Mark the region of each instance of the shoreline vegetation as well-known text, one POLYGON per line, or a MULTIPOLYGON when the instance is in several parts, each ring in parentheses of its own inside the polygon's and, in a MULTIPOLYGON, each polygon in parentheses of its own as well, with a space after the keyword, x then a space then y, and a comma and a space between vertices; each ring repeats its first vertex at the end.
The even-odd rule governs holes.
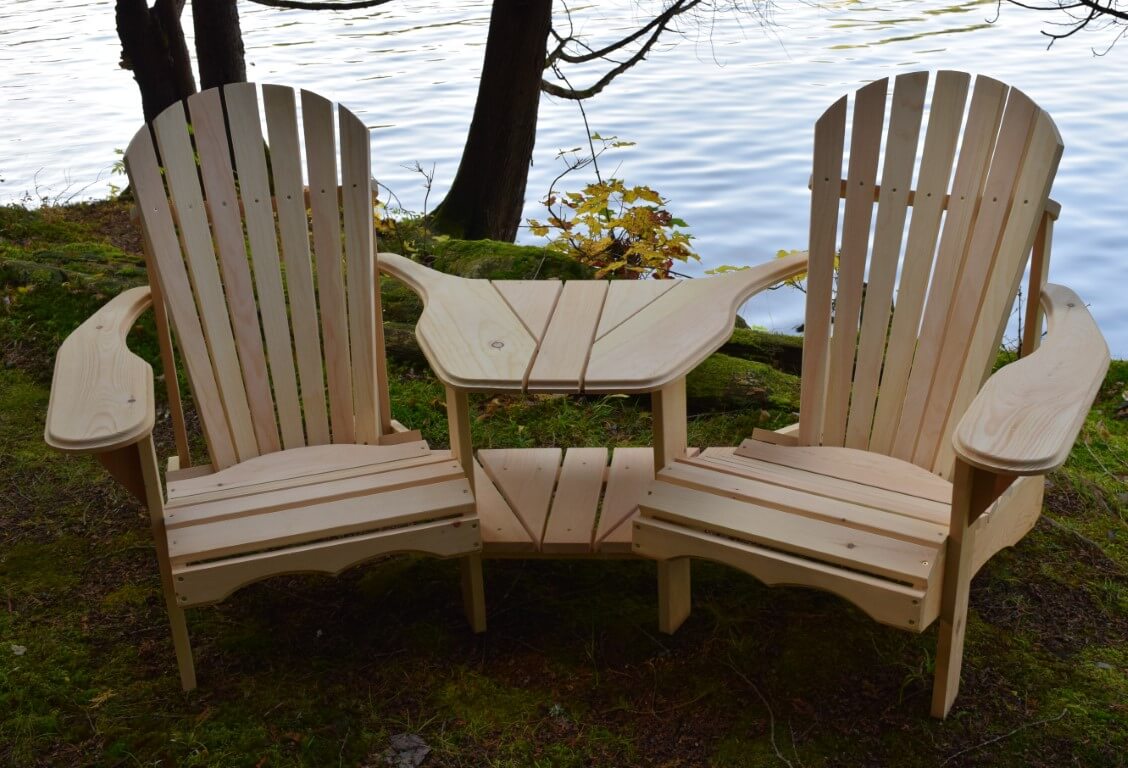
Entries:
MULTIPOLYGON (((43 444, 42 431, 55 350, 68 333, 115 293, 146 281, 139 238, 123 201, 0 209, 0 593, 0 764, 25 766, 406 765, 419 742, 430 748, 422 766, 1128 766, 1128 362, 1115 360, 1069 462, 1048 480, 1044 514, 1031 535, 990 561, 973 583, 963 686, 952 715, 943 723, 927 717, 935 629, 916 636, 878 625, 832 594, 765 586, 734 570, 705 562, 694 567, 695 613, 672 638, 657 634, 654 566, 638 561, 488 561, 485 568, 490 629, 482 638, 468 633, 456 606, 457 563, 398 555, 355 568, 338 578, 293 575, 255 584, 220 605, 188 612, 201 675, 200 689, 185 695, 178 686, 146 513, 89 458, 58 454, 43 444)), ((689 378, 690 444, 731 445, 758 427, 777 428, 795 420, 801 338, 742 328, 689 378)), ((638 397, 503 396, 473 397, 475 446, 645 445, 651 441, 649 403, 638 397)), ((440 447, 447 442, 443 394, 413 340, 419 302, 403 285, 382 282, 394 416, 440 447)), ((581 277, 586 267, 542 248, 435 238, 423 245, 399 229, 380 241, 388 251, 428 250, 434 268, 475 278, 581 277)), ((129 338, 132 349, 153 363, 158 380, 157 450, 169 456, 172 442, 151 321, 147 316, 129 338)))

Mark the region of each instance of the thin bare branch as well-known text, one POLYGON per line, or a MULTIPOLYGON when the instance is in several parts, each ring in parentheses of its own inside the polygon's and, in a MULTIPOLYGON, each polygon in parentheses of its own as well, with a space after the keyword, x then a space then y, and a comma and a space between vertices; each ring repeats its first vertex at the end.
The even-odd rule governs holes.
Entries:
POLYGON ((248 0, 251 2, 265 6, 286 9, 317 10, 348 10, 368 8, 386 4, 392 0, 344 0, 340 2, 322 2, 302 0, 248 0))
MULTIPOLYGON (((703 0, 679 0, 657 18, 665 17, 665 22, 657 25, 649 24, 645 27, 651 31, 650 38, 629 58, 613 67, 591 86, 582 89, 562 86, 542 79, 541 91, 564 99, 579 100, 589 98, 599 93, 618 76, 644 59, 673 19, 699 5, 703 0)), ((583 58, 582 61, 590 61, 592 58, 583 58)), ((611 46, 619 46, 618 42, 611 46)), ((602 50, 608 50, 610 46, 602 50)))

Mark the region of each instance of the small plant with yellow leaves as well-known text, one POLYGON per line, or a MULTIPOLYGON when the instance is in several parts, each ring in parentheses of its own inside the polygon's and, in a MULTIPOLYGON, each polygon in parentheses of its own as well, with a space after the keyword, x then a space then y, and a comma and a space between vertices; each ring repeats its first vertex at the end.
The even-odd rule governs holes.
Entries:
POLYGON ((546 223, 531 218, 528 223, 533 234, 550 238, 548 248, 567 254, 596 269, 596 277, 643 278, 668 278, 675 264, 699 258, 690 248, 691 236, 684 230, 688 225, 665 209, 667 201, 648 186, 627 186, 621 179, 609 179, 587 185, 583 191, 549 195, 544 202, 550 213, 546 223))

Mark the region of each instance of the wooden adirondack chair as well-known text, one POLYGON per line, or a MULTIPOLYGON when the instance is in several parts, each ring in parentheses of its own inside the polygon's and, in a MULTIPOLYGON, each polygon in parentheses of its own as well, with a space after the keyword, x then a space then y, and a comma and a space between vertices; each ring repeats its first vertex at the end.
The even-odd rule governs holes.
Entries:
POLYGON ((182 684, 186 690, 196 686, 184 608, 217 602, 250 582, 284 572, 336 572, 379 555, 406 550, 462 559, 466 611, 475 631, 484 630, 479 527, 470 483, 452 452, 430 450, 417 432, 407 432, 390 418, 373 228, 368 129, 354 114, 310 92, 300 91, 301 123, 293 89, 266 84, 260 93, 252 83, 205 91, 169 108, 135 135, 124 158, 138 203, 151 285, 120 294, 74 332, 58 352, 45 435, 48 443, 64 451, 93 454, 148 507, 182 684), (153 370, 124 345, 129 327, 149 305, 154 310, 178 452, 170 461, 164 495, 153 442, 153 370), (170 323, 194 398, 211 463, 191 467, 169 331, 170 323), (302 136, 309 188, 303 186, 302 136))
POLYGON ((816 122, 800 421, 788 434, 758 432, 737 448, 711 448, 666 464, 644 499, 634 533, 635 552, 660 559, 660 629, 673 633, 690 611, 689 556, 724 562, 771 584, 811 586, 843 596, 881 623, 920 633, 940 618, 932 715, 945 717, 957 693, 971 578, 994 553, 1017 542, 1032 528, 1041 511, 1044 474, 1064 463, 1108 366, 1108 348, 1080 299, 1067 288, 1045 284, 1054 205, 1047 197, 1063 146, 1051 118, 1020 91, 980 76, 969 91, 969 75, 942 71, 936 76, 922 148, 918 151, 929 76, 918 72, 889 80, 876 81, 854 93, 847 173, 842 170, 849 98, 838 100, 816 122), (1035 308, 1027 314, 1026 356, 988 378, 1032 247, 1031 292, 1046 307, 1050 332, 1036 352, 1042 319, 1035 308))

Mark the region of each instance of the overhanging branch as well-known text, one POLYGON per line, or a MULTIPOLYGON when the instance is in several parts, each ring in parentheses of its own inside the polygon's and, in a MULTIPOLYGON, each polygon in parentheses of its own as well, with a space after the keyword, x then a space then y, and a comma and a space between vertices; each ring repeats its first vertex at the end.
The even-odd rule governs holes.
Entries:
POLYGON ((250 0, 250 2, 270 7, 286 9, 319 10, 347 10, 368 8, 385 4, 392 0, 345 0, 341 2, 320 2, 300 0, 250 0))
POLYGON ((619 75, 644 59, 673 19, 701 4, 702 0, 678 0, 638 31, 598 50, 589 49, 587 54, 567 54, 564 47, 570 43, 578 44, 571 35, 561 36, 552 31, 559 42, 546 61, 546 67, 558 71, 560 62, 583 63, 606 58, 610 54, 636 41, 649 32, 650 36, 634 54, 608 71, 592 85, 586 88, 577 88, 563 86, 542 79, 541 90, 551 95, 572 100, 587 99, 599 93, 619 75))

